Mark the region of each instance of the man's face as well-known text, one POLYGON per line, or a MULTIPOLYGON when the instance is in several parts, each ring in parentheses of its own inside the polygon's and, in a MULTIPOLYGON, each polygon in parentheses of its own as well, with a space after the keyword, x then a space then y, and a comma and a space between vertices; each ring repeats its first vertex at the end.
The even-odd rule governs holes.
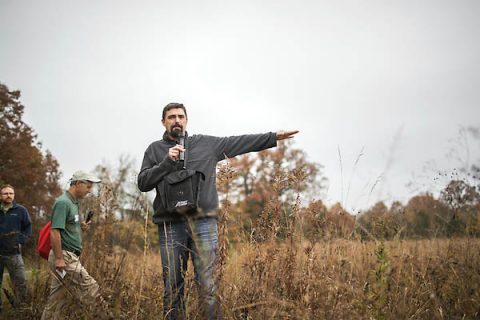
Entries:
POLYGON ((75 196, 77 199, 81 199, 88 195, 92 190, 93 186, 93 183, 89 181, 80 181, 75 184, 75 196))
POLYGON ((14 201, 14 191, 12 188, 8 187, 5 187, 7 188, 3 188, 0 192, 1 192, 1 200, 4 204, 9 205, 14 201))
POLYGON ((179 108, 175 108, 166 112, 164 120, 161 121, 170 137, 175 138, 181 135, 184 135, 185 133, 188 120, 183 109, 179 108))

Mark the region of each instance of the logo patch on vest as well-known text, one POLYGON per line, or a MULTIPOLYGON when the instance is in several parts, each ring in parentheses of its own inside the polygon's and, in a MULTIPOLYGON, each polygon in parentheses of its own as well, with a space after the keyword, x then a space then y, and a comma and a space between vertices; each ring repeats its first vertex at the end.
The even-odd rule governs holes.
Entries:
POLYGON ((175 206, 176 207, 186 206, 188 203, 188 201, 186 200, 184 201, 178 201, 175 206))

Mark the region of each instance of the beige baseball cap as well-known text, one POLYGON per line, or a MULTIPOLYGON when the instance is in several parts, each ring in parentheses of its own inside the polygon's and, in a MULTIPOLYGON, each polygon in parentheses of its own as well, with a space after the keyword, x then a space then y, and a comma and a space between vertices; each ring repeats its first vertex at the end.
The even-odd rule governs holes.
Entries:
POLYGON ((98 183, 102 180, 94 176, 83 171, 76 171, 72 176, 70 180, 70 182, 79 181, 89 181, 93 183, 98 183))

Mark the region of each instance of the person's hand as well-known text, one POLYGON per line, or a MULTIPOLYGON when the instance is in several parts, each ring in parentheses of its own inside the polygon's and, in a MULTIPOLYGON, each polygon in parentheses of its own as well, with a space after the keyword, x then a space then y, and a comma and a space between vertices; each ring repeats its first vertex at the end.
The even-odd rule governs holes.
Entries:
POLYGON ((83 231, 87 231, 89 229, 91 222, 90 220, 88 223, 84 221, 82 221, 81 224, 81 228, 83 231))
POLYGON ((182 146, 177 144, 176 146, 172 147, 169 149, 169 153, 168 155, 171 159, 175 161, 179 160, 180 156, 180 152, 184 152, 185 150, 186 149, 182 146))
POLYGON ((299 132, 299 130, 296 130, 292 131, 280 131, 276 133, 277 140, 281 140, 294 138, 292 137, 299 132))
POLYGON ((58 269, 61 273, 64 269, 65 271, 66 266, 65 262, 63 258, 63 257, 59 259, 55 258, 55 267, 57 271, 58 269))

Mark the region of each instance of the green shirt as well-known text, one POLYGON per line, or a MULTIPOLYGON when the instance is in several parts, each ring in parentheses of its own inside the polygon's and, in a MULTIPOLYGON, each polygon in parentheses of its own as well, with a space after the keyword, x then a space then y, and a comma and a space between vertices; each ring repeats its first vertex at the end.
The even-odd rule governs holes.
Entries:
POLYGON ((62 248, 62 250, 66 250, 72 252, 78 251, 81 252, 82 248, 82 239, 80 222, 80 218, 77 200, 67 191, 57 199, 53 207, 51 222, 51 229, 60 229, 62 248))

